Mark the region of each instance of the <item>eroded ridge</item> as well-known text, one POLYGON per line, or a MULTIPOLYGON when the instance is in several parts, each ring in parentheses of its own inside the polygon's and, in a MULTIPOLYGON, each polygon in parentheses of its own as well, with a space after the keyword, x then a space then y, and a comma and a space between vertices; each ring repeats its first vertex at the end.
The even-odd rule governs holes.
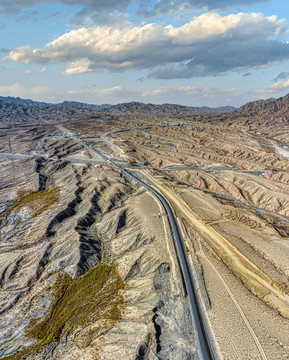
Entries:
MULTIPOLYGON (((166 358, 172 354, 175 358, 192 359, 197 352, 193 338, 190 334, 190 326, 188 305, 183 299, 179 276, 171 246, 171 239, 166 220, 159 203, 136 184, 132 183, 117 170, 107 166, 91 152, 55 130, 48 136, 44 126, 25 131, 21 146, 26 149, 28 158, 13 158, 13 168, 10 157, 6 157, 0 164, 7 174, 15 169, 15 180, 19 170, 26 169, 21 178, 27 186, 19 192, 18 186, 8 176, 7 183, 11 195, 1 205, 1 245, 0 263, 1 285, 1 317, 0 356, 5 359, 19 359, 24 357, 32 359, 46 358, 63 359, 123 357, 132 359, 153 356, 166 358), (176 339, 180 339, 182 343, 176 344, 176 339)), ((2 194, 8 192, 3 187, 2 194)))

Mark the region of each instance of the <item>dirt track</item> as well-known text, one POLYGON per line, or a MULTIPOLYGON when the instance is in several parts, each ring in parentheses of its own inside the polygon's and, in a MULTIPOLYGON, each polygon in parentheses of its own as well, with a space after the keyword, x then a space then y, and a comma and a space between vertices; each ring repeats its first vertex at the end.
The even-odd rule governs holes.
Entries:
POLYGON ((245 284, 256 295, 278 309, 283 316, 289 317, 289 299, 288 290, 285 284, 278 284, 275 282, 245 256, 222 235, 216 231, 213 227, 205 223, 197 214, 193 212, 187 204, 178 196, 166 186, 162 185, 161 183, 151 176, 150 176, 146 170, 145 174, 153 184, 158 191, 162 193, 171 204, 178 216, 186 220, 208 243, 220 257, 224 262, 245 284))

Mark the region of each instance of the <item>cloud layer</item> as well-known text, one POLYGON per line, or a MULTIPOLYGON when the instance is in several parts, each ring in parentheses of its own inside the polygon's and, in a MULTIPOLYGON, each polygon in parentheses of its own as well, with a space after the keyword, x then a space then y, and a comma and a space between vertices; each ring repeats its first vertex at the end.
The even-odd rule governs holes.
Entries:
POLYGON ((28 46, 20 47, 10 51, 6 59, 31 64, 38 64, 47 65, 57 63, 68 63, 67 69, 61 74, 66 75, 73 75, 105 69, 114 72, 120 72, 131 69, 150 69, 150 77, 163 79, 184 78, 223 74, 229 71, 244 71, 251 68, 268 66, 272 63, 286 59, 289 55, 289 44, 279 40, 279 36, 287 32, 286 23, 275 16, 265 17, 261 14, 257 13, 246 14, 242 13, 224 16, 214 13, 206 13, 194 18, 189 22, 179 27, 175 27, 171 25, 163 27, 155 23, 138 26, 128 23, 120 27, 102 26, 86 28, 82 28, 68 32, 40 49, 32 49, 28 46))
MULTIPOLYGON (((128 6, 133 0, 124 0, 120 1, 116 0, 81 0, 83 1, 77 0, 55 0, 54 3, 60 3, 64 5, 73 6, 77 5, 83 8, 83 12, 96 11, 101 12, 106 11, 125 10, 128 6)), ((50 3, 53 1, 47 0, 1 0, 0 6, 0 10, 2 14, 12 14, 18 12, 24 8, 37 4, 50 3)))
POLYGON ((196 10, 206 10, 210 11, 215 10, 223 10, 228 8, 244 6, 259 3, 265 3, 271 0, 229 0, 231 1, 223 0, 172 0, 174 1, 160 0, 150 1, 144 0, 140 0, 139 3, 140 3, 138 13, 143 16, 150 17, 157 16, 161 16, 167 14, 172 14, 189 11, 196 10))
POLYGON ((166 87, 153 88, 148 90, 130 89, 119 85, 108 88, 95 88, 77 89, 68 91, 67 95, 63 95, 64 99, 68 98, 74 100, 101 104, 102 103, 109 103, 113 104, 117 103, 133 101, 139 101, 147 103, 155 103, 159 104, 166 103, 177 103, 190 106, 212 106, 229 105, 240 106, 249 101, 258 99, 271 97, 287 91, 289 87, 289 81, 274 86, 268 85, 262 88, 253 90, 253 89, 246 90, 238 88, 220 89, 222 88, 208 86, 204 87, 200 86, 166 87))
POLYGON ((277 81, 287 79, 289 78, 289 72, 281 72, 276 78, 271 81, 275 82, 279 82, 277 81))
POLYGON ((16 84, 8 85, 0 85, 0 92, 2 96, 14 96, 27 97, 44 96, 49 93, 49 89, 45 87, 41 86, 30 87, 26 87, 19 83, 14 83, 16 84))
POLYGON ((177 103, 190 106, 212 106, 229 105, 240 106, 249 101, 259 99, 284 95, 288 91, 289 85, 289 80, 277 83, 272 85, 268 85, 260 89, 254 89, 247 90, 235 88, 224 89, 209 86, 205 87, 199 86, 165 87, 153 88, 149 90, 131 89, 118 85, 106 88, 107 87, 100 88, 93 86, 81 89, 73 89, 66 91, 43 87, 27 87, 17 83, 10 85, 0 85, 0 91, 3 96, 19 96, 25 98, 32 98, 39 101, 43 101, 60 102, 66 100, 72 100, 98 104, 107 103, 113 104, 132 101, 137 101, 161 104, 164 103, 177 103))
MULTIPOLYGON (((215 10, 223 9, 234 6, 240 6, 251 5, 255 3, 268 2, 271 0, 232 0, 229 2, 226 0, 174 0, 170 1, 164 0, 120 0, 70 0, 55 0, 54 2, 70 6, 77 5, 83 8, 79 15, 94 15, 91 13, 109 13, 117 11, 125 11, 131 3, 138 9, 138 13, 143 16, 156 16, 183 11, 200 10, 200 9, 215 10)), ((37 4, 46 3, 51 3, 51 0, 1 0, 0 9, 1 14, 12 14, 18 12, 24 8, 37 4)))
POLYGON ((280 81, 273 83, 275 84, 270 85, 266 85, 261 91, 261 93, 267 94, 271 93, 275 93, 277 94, 283 91, 288 91, 289 87, 289 80, 285 80, 287 81, 280 81))

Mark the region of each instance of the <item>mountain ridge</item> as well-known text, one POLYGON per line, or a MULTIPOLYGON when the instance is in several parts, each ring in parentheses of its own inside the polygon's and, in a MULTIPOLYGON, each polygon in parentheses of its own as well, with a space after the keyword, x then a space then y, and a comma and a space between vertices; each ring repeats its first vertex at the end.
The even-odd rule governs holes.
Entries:
POLYGON ((200 107, 188 106, 176 104, 171 104, 167 103, 163 104, 155 104, 139 102, 134 101, 130 102, 119 103, 114 105, 110 104, 103 104, 99 105, 95 104, 91 104, 75 101, 64 101, 60 103, 52 103, 40 102, 29 99, 23 99, 19 97, 15 97, 7 96, 9 97, 0 96, 0 101, 13 104, 25 106, 60 107, 73 107, 78 108, 89 109, 99 111, 105 110, 107 112, 110 108, 114 112, 123 111, 125 110, 131 112, 136 111, 134 110, 150 111, 153 109, 157 110, 157 112, 167 112, 179 109, 179 112, 188 112, 193 111, 208 112, 229 112, 234 110, 235 108, 231 106, 210 107, 204 106, 200 107))
POLYGON ((51 106, 66 107, 70 107, 85 108, 95 110, 100 110, 109 107, 113 106, 109 104, 100 104, 102 105, 91 104, 74 101, 64 101, 61 103, 51 103, 35 101, 30 99, 23 99, 19 97, 15 97, 7 96, 9 97, 0 96, 0 101, 13 104, 25 106, 45 106, 43 107, 51 106))
POLYGON ((282 116, 289 115, 289 94, 279 98, 275 98, 263 99, 250 102, 247 103, 232 112, 232 114, 242 116, 248 116, 252 117, 259 116, 282 116))
POLYGON ((289 93, 283 97, 264 99, 249 102, 236 109, 230 106, 226 106, 214 108, 206 107, 193 107, 182 105, 168 103, 162 104, 157 104, 137 102, 127 102, 114 105, 107 104, 97 105, 73 101, 65 101, 61 103, 54 104, 43 102, 39 102, 29 99, 23 99, 19 97, 6 97, 0 96, 0 121, 12 121, 14 118, 16 121, 31 120, 39 120, 44 119, 51 120, 56 118, 61 119, 84 119, 97 118, 101 116, 120 116, 124 115, 131 116, 141 115, 146 116, 174 117, 203 115, 222 115, 226 117, 251 118, 261 117, 266 118, 284 118, 284 121, 289 118, 289 93))

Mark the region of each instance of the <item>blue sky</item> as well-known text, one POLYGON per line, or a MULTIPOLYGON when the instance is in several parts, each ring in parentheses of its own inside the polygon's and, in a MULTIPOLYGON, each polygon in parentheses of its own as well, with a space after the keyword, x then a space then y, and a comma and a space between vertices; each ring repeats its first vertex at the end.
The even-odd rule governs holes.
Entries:
POLYGON ((229 105, 238 106, 255 99, 283 96, 289 92, 289 26, 287 18, 289 3, 279 0, 265 1, 243 0, 223 0, 122 0, 60 0, 55 2, 44 0, 0 0, 0 96, 18 96, 41 101, 56 102, 71 100, 98 104, 137 101, 157 103, 176 103, 193 106, 214 106, 229 105))

